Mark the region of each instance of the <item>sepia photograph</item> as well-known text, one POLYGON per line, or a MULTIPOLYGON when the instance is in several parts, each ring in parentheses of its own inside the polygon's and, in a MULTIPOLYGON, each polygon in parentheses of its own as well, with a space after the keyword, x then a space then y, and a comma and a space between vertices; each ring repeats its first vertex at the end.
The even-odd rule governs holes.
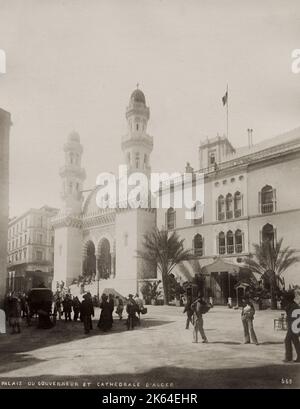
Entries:
POLYGON ((132 406, 140 404, 200 404, 198 389, 300 389, 300 2, 296 0, 41 0, 0 0, 0 389, 97 389, 102 404, 132 406))

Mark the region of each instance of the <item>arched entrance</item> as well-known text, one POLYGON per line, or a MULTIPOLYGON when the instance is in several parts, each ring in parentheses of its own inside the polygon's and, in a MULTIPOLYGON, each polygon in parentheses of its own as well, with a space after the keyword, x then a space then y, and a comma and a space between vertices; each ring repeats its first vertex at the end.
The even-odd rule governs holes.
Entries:
POLYGON ((95 276, 96 272, 96 262, 95 247, 94 243, 90 240, 85 244, 84 250, 83 265, 83 275, 86 277, 90 277, 95 276))
POLYGON ((98 267, 99 278, 106 279, 110 277, 111 275, 112 269, 111 250, 109 240, 105 238, 103 238, 100 242, 98 246, 98 263, 97 267, 98 267))

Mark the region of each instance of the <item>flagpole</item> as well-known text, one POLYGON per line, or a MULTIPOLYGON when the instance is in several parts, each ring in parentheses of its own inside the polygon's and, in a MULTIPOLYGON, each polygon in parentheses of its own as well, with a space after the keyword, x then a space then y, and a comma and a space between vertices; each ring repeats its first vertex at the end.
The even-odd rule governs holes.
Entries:
POLYGON ((227 139, 229 140, 228 125, 228 110, 229 100, 228 87, 228 83, 227 86, 227 102, 226 106, 227 108, 226 112, 227 120, 226 126, 227 134, 227 139))

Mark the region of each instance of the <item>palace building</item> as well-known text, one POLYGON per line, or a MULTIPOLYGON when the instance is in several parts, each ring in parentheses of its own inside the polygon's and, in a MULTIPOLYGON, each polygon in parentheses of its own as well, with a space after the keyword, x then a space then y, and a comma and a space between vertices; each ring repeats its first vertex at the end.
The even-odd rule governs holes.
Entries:
MULTIPOLYGON (((217 303, 226 304, 229 297, 236 298, 236 286, 241 277, 241 273, 248 267, 242 262, 253 250, 253 244, 258 244, 267 239, 274 242, 283 237, 283 247, 289 246, 297 251, 297 255, 300 256, 300 193, 299 185, 300 175, 300 127, 292 131, 267 140, 258 144, 235 149, 227 138, 218 136, 201 142, 199 149, 199 173, 204 174, 204 211, 202 217, 186 220, 184 209, 159 209, 157 213, 157 227, 163 226, 170 231, 176 231, 180 237, 185 239, 185 246, 193 251, 198 263, 178 267, 175 273, 184 280, 195 272, 200 265, 206 273, 206 286, 217 303)), ((300 264, 298 263, 289 268, 284 274, 286 284, 300 284, 300 264)), ((185 172, 194 172, 189 163, 185 172)))

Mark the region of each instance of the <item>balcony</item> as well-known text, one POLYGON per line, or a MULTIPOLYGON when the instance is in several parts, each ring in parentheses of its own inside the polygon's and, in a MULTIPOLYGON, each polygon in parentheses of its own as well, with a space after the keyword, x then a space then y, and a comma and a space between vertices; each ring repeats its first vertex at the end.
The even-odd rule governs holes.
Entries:
POLYGON ((261 204, 261 213, 265 214, 266 213, 272 213, 274 210, 274 203, 272 202, 273 203, 269 203, 261 204))
POLYGON ((219 254, 223 255, 224 253, 225 255, 226 246, 225 248, 225 244, 224 246, 219 246, 219 254))
POLYGON ((223 212, 219 212, 218 215, 218 220, 221 221, 225 220, 225 213, 223 212))
POLYGON ((227 211, 226 213, 226 217, 227 221, 228 219, 232 219, 233 217, 233 211, 227 211))
POLYGON ((202 257, 203 255, 203 249, 199 248, 195 248, 194 251, 194 255, 198 257, 202 257))
POLYGON ((242 214, 241 209, 236 209, 234 213, 235 218, 237 218, 241 217, 242 214))
POLYGON ((234 245, 233 244, 231 245, 227 245, 227 253, 229 254, 233 254, 234 252, 234 245))
POLYGON ((242 253, 243 248, 242 250, 242 244, 236 244, 235 247, 235 252, 238 253, 242 253))

